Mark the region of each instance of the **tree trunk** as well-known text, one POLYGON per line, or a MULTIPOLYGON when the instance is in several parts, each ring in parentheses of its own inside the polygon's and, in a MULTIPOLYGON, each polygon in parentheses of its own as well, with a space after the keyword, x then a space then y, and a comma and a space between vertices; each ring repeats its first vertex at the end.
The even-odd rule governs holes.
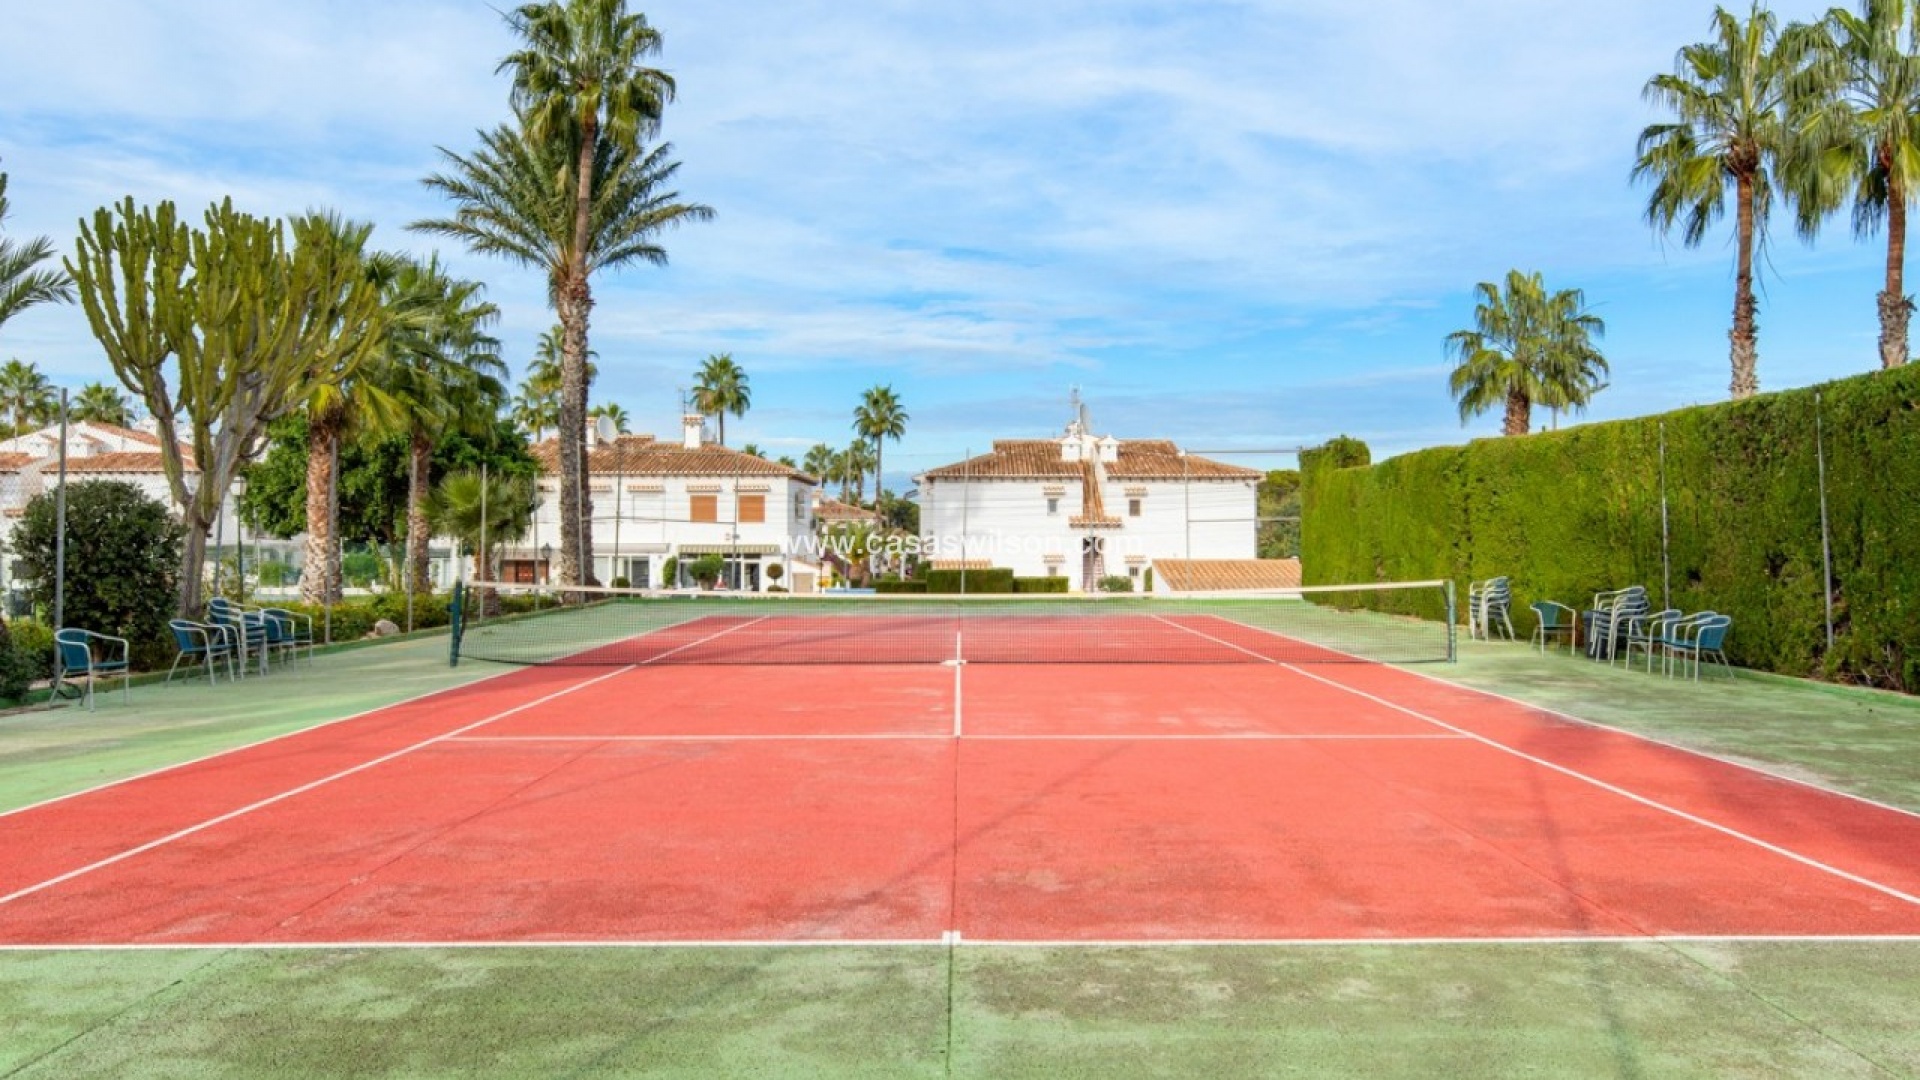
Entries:
POLYGON ((876 479, 874 509, 880 512, 884 486, 884 436, 878 436, 876 440, 876 479))
POLYGON ((1514 389, 1508 393, 1506 403, 1503 436, 1523 436, 1530 432, 1530 399, 1523 393, 1514 389))
POLYGON ((1888 244, 1885 288, 1878 297, 1878 309, 1881 325, 1879 349, 1883 369, 1904 365, 1908 360, 1908 324, 1915 305, 1904 293, 1904 252, 1906 229, 1906 196, 1897 172, 1888 168, 1888 244))
POLYGON ((420 595, 429 591, 429 541, 431 534, 427 513, 427 506, 432 444, 423 433, 416 431, 412 437, 409 477, 407 543, 406 563, 408 570, 407 588, 420 595))
POLYGON ((1758 391, 1757 368, 1757 302, 1753 292, 1753 274, 1752 261, 1755 227, 1754 186, 1751 174, 1742 174, 1737 182, 1737 257, 1736 286, 1732 326, 1729 332, 1731 377, 1730 394, 1735 401, 1750 397, 1758 391))
POLYGON ((317 411, 310 415, 306 490, 307 540, 301 582, 302 602, 314 605, 330 604, 340 600, 337 550, 338 546, 334 497, 334 458, 338 451, 339 427, 336 417, 317 411))
POLYGON ((199 620, 203 618, 202 586, 211 521, 195 520, 192 513, 183 513, 184 537, 182 548, 182 563, 179 584, 179 614, 185 618, 199 620))
POLYGON ((591 295, 586 257, 591 235, 590 217, 594 154, 598 136, 598 116, 589 112, 581 126, 581 142, 576 169, 576 199, 573 240, 565 281, 556 297, 562 329, 561 382, 557 441, 560 453, 560 573, 562 584, 592 584, 591 511, 589 498, 589 466, 584 443, 588 398, 586 372, 591 295))

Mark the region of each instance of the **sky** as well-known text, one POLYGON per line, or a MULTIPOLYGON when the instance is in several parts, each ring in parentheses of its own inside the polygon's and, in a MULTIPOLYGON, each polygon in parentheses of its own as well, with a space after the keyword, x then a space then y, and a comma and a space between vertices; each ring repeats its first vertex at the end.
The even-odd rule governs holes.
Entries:
MULTIPOLYGON (((890 384, 911 416, 904 439, 885 448, 889 488, 1004 439, 1059 435, 1076 387, 1100 434, 1163 439, 1257 468, 1292 467, 1290 449, 1344 434, 1367 440, 1376 458, 1498 434, 1499 410, 1463 423, 1447 388, 1446 334, 1472 325, 1475 283, 1538 270, 1552 289, 1578 288, 1605 325, 1611 384, 1574 423, 1642 415, 1726 399, 1734 250, 1730 220, 1692 250, 1646 226, 1647 189, 1630 181, 1637 133, 1664 118, 1640 94, 1683 45, 1706 39, 1714 5, 1693 0, 1371 0, 1364 21, 1336 0, 964 0, 629 0, 665 37, 656 63, 678 81, 660 137, 672 144, 681 199, 713 207, 715 219, 662 234, 670 263, 611 272, 595 280, 596 401, 620 402, 637 431, 677 437, 682 392, 706 356, 729 352, 750 376, 752 410, 727 422, 727 442, 798 457, 814 442, 845 443, 863 390, 890 384)), ((374 225, 378 247, 441 256, 503 309, 498 335, 517 381, 551 316, 541 275, 407 229, 450 208, 420 181, 510 115, 499 61, 515 43, 496 6, 479 0, 8 0, 0 44, 0 170, 10 174, 9 237, 44 235, 70 255, 80 219, 127 196, 197 211, 229 195, 241 210, 278 217, 323 207, 374 225)), ((1762 267, 1759 373, 1763 391, 1802 386, 1873 369, 1884 236, 1856 238, 1843 218, 1806 245, 1781 217, 1762 267)), ((0 327, 0 359, 20 357, 69 388, 113 376, 78 307, 39 307, 0 327)), ((1781 23, 1816 18, 1826 5, 1779 2, 1781 23)))

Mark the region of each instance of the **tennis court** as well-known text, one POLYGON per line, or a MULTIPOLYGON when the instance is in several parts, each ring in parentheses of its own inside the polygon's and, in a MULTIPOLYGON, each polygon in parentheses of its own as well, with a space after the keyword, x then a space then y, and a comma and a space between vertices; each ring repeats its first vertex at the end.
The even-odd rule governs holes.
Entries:
POLYGON ((1357 661, 1350 639, 1292 638, 1266 623, 1209 613, 1039 607, 956 618, 885 609, 879 620, 778 607, 747 616, 700 611, 622 634, 638 612, 602 609, 504 623, 528 641, 582 619, 603 622, 591 643, 574 636, 547 662, 0 816, 0 942, 12 948, 552 944, 691 946, 1097 944, 1920 938, 1920 816, 1628 735, 1565 720, 1407 668, 1357 661), (734 637, 741 649, 695 660, 734 637))

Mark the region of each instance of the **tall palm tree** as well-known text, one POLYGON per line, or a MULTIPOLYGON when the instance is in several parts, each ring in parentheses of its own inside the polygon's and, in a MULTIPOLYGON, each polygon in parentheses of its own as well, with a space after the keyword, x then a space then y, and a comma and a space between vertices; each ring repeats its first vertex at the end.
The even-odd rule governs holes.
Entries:
POLYGON ((1757 303, 1752 285, 1755 246, 1764 242, 1767 218, 1775 196, 1779 170, 1792 142, 1786 115, 1790 78, 1796 66, 1795 35, 1783 46, 1775 17, 1756 1, 1745 23, 1723 8, 1715 9, 1712 40, 1680 49, 1673 73, 1654 76, 1643 90, 1646 99, 1673 112, 1675 120, 1646 127, 1640 136, 1633 177, 1653 183, 1645 218, 1657 230, 1670 233, 1678 224, 1687 247, 1697 246, 1726 211, 1730 193, 1736 224, 1736 270, 1732 328, 1729 332, 1732 398, 1745 398, 1757 392, 1757 303))
MULTIPOLYGON (((73 297, 72 284, 66 273, 58 268, 47 270, 35 269, 38 265, 53 258, 55 249, 45 237, 31 238, 22 243, 0 236, 0 326, 27 308, 44 303, 72 303, 73 297)), ((4 225, 9 209, 6 193, 8 175, 0 171, 0 225, 4 225)))
POLYGON ((558 417, 558 406, 557 395, 542 394, 530 381, 522 384, 520 391, 514 395, 508 405, 509 418, 515 426, 525 432, 531 441, 537 442, 542 440, 546 431, 555 429, 558 417))
MULTIPOLYGON (((308 451, 306 496, 307 538, 301 582, 302 600, 315 605, 337 602, 342 596, 343 575, 338 520, 338 466, 342 439, 365 423, 380 427, 398 426, 398 403, 373 376, 376 365, 362 363, 356 353, 350 370, 333 372, 310 383, 304 406, 308 421, 308 451)), ((325 213, 308 215, 296 222, 295 231, 300 243, 328 246, 339 259, 359 261, 366 276, 380 285, 388 317, 381 331, 389 343, 399 324, 409 323, 421 317, 419 310, 403 305, 394 290, 401 261, 366 249, 374 226, 325 213)))
MULTIPOLYGON (((561 580, 578 584, 591 578, 587 461, 584 443, 588 391, 586 373, 592 271, 640 258, 661 262, 665 252, 651 244, 607 247, 596 244, 607 208, 618 213, 631 207, 597 205, 605 188, 622 186, 624 166, 639 157, 643 141, 656 136, 661 116, 675 89, 671 76, 642 62, 660 50, 661 36, 621 0, 550 0, 519 6, 507 19, 522 46, 503 59, 497 69, 512 76, 511 103, 524 128, 526 141, 542 147, 550 166, 538 176, 558 199, 540 214, 539 242, 533 251, 503 249, 503 253, 549 270, 550 297, 563 328, 560 421, 561 580)), ((655 218, 645 236, 667 221, 655 218)), ((675 219, 689 216, 691 208, 681 207, 675 219)))
POLYGON ((876 506, 884 491, 883 443, 887 437, 897 441, 903 436, 906 423, 910 418, 896 394, 889 385, 877 385, 865 391, 860 405, 855 410, 853 427, 856 433, 874 441, 874 473, 876 480, 876 506))
POLYGON ((504 400, 506 368, 498 354, 499 342, 486 331, 500 316, 497 306, 481 299, 483 285, 450 277, 435 256, 425 262, 408 261, 390 284, 394 308, 400 313, 372 377, 395 403, 396 432, 409 438, 406 580, 411 589, 428 580, 430 525, 430 468, 433 451, 444 436, 457 430, 476 434, 491 426, 492 418, 504 400))
POLYGON ((1850 202, 1855 235, 1868 237, 1884 223, 1887 235, 1884 287, 1878 296, 1880 359, 1883 367, 1899 366, 1908 360, 1908 325, 1915 305, 1904 290, 1904 265, 1908 207, 1920 194, 1920 5, 1903 0, 1860 0, 1858 14, 1836 6, 1807 34, 1812 60, 1803 79, 1796 110, 1798 125, 1817 154, 1799 224, 1809 234, 1824 215, 1850 202))
POLYGON ((717 417, 719 445, 725 446, 725 416, 729 413, 742 418, 751 406, 751 395, 748 376, 727 352, 709 356, 697 373, 693 391, 694 406, 700 413, 717 417))
POLYGON ((1592 340, 1604 334, 1604 321, 1587 311, 1582 291, 1573 289, 1548 294, 1540 273, 1524 274, 1515 269, 1508 274, 1504 293, 1496 283, 1479 283, 1474 329, 1448 335, 1447 350, 1458 359, 1449 381, 1463 422, 1500 404, 1505 408, 1503 435, 1527 435, 1534 403, 1556 408, 1583 408, 1603 383, 1608 367, 1592 340))
POLYGON ((58 410, 58 393, 35 363, 23 362, 16 358, 0 366, 0 411, 8 416, 12 434, 18 434, 46 423, 58 410))
POLYGON ((126 427, 132 422, 132 403, 120 390, 100 382, 85 384, 70 403, 69 415, 73 420, 94 422, 126 427))
POLYGON ((442 150, 452 169, 424 181, 457 204, 453 218, 415 222, 414 229, 459 239, 472 250, 543 269, 562 324, 562 390, 557 411, 561 472, 560 580, 568 584, 583 583, 591 561, 584 447, 588 350, 586 337, 590 273, 638 262, 664 264, 668 255, 655 239, 668 226, 712 217, 711 208, 681 201, 668 187, 678 169, 667 143, 648 150, 600 137, 594 150, 592 199, 585 237, 577 235, 572 187, 555 181, 573 174, 575 144, 561 140, 535 138, 523 127, 502 126, 480 135, 482 147, 467 158, 442 150))

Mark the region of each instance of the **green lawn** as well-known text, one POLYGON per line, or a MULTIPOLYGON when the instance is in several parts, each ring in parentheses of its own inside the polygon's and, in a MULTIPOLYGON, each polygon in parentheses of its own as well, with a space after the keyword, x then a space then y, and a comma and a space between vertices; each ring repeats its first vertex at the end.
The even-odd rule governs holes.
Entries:
MULTIPOLYGON (((1095 1077, 1920 1077, 1920 942, 1778 942, 1093 948, 933 947, 68 950, 0 953, 0 1077, 1095 1077)), ((1749 676, 1695 687, 1505 645, 1466 644, 1460 665, 1421 671, 1920 810, 1920 704, 1902 697, 1749 676)), ((210 690, 201 684, 135 688, 135 704, 0 715, 0 807, 16 807, 500 671, 445 666, 443 638, 323 655, 314 669, 210 690)))

